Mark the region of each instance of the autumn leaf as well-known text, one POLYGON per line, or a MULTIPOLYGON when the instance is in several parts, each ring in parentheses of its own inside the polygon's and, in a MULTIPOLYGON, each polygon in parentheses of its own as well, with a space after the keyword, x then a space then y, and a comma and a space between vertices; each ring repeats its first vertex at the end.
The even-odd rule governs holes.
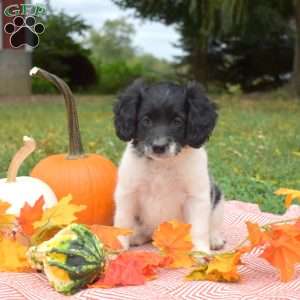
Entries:
POLYGON ((294 225, 299 231, 300 233, 300 217, 295 223, 294 225))
POLYGON ((285 204, 286 208, 290 207, 291 204, 294 199, 298 199, 299 203, 300 201, 300 191, 298 190, 289 189, 285 188, 281 188, 276 191, 275 192, 276 195, 286 196, 285 200, 285 204))
POLYGON ((31 237, 30 240, 32 245, 38 245, 45 241, 49 240, 50 239, 64 227, 65 226, 53 226, 49 225, 49 226, 42 227, 37 229, 31 237))
POLYGON ((155 231, 153 235, 153 242, 154 246, 158 247, 161 251, 173 253, 178 251, 185 252, 191 251, 193 246, 191 239, 190 233, 191 225, 179 222, 175 220, 176 221, 171 221, 162 223, 155 231))
POLYGON ((225 282, 236 282, 240 280, 240 276, 237 268, 240 261, 240 252, 234 252, 232 253, 224 253, 214 256, 207 264, 203 264, 198 267, 194 270, 188 275, 186 277, 187 280, 198 281, 206 280, 210 281, 225 282))
POLYGON ((294 274, 294 269, 296 264, 300 263, 300 232, 298 228, 293 224, 283 224, 281 225, 273 225, 266 233, 269 239, 266 247, 261 255, 261 257, 265 259, 272 265, 280 271, 280 276, 282 281, 286 282, 292 279, 294 274))
POLYGON ((45 202, 43 196, 41 196, 35 203, 32 207, 26 202, 24 206, 22 207, 20 211, 20 215, 18 219, 19 224, 21 227, 24 233, 30 236, 34 233, 33 223, 41 219, 43 212, 43 207, 45 202))
POLYGON ((75 215, 75 214, 85 209, 87 207, 84 205, 76 205, 71 203, 72 199, 72 195, 68 195, 57 202, 58 203, 54 206, 45 210, 42 216, 41 220, 34 222, 33 226, 35 229, 41 227, 46 226, 51 223, 51 225, 56 226, 65 226, 70 224, 76 220, 78 219, 75 215))
POLYGON ((251 244, 237 249, 237 250, 241 255, 250 251, 255 247, 260 247, 264 250, 260 256, 268 261, 272 265, 280 271, 282 281, 287 281, 293 278, 295 265, 300 262, 300 220, 298 220, 293 224, 282 223, 281 225, 275 224, 267 224, 261 227, 257 224, 247 222, 248 238, 251 244))
POLYGON ((264 233, 261 229, 259 225, 256 223, 246 222, 248 233, 248 239, 253 247, 262 245, 265 242, 266 238, 265 234, 264 233))
POLYGON ((280 271, 281 275, 281 280, 286 282, 292 279, 294 272, 294 267, 296 263, 300 263, 300 243, 295 243, 288 239, 283 238, 283 240, 277 241, 271 241, 270 244, 264 251, 260 256, 265 259, 272 265, 280 271))
POLYGON ((174 254, 172 255, 174 256, 168 256, 172 258, 172 264, 169 266, 172 268, 188 268, 194 265, 195 265, 195 259, 187 254, 183 254, 178 253, 174 254))
POLYGON ((13 226, 16 218, 14 215, 6 213, 7 209, 11 206, 10 204, 1 200, 0 201, 0 228, 4 227, 8 228, 13 226))
POLYGON ((249 253, 253 248, 253 246, 251 245, 245 245, 247 246, 243 246, 236 249, 241 255, 246 254, 244 253, 249 253))
POLYGON ((195 260, 189 255, 193 247, 190 233, 191 225, 183 223, 173 220, 174 221, 165 222, 160 225, 155 231, 153 235, 153 245, 159 249, 163 254, 172 258, 173 260, 171 267, 177 268, 184 267, 189 267, 195 264, 195 260))
POLYGON ((297 221, 296 223, 292 224, 288 224, 272 225, 269 228, 266 232, 267 236, 272 239, 277 238, 280 236, 289 236, 289 237, 298 239, 300 236, 300 232, 297 221))
POLYGON ((164 268, 169 266, 173 263, 173 259, 170 257, 166 256, 162 256, 158 254, 153 252, 139 251, 140 252, 135 252, 137 257, 143 261, 145 265, 143 269, 143 273, 148 279, 153 278, 156 276, 156 271, 158 267, 160 268, 164 268))
POLYGON ((117 286, 140 285, 144 284, 147 280, 151 280, 155 277, 157 269, 167 266, 170 262, 169 258, 160 256, 159 254, 151 252, 139 251, 133 252, 125 252, 119 255, 116 259, 109 262, 108 264, 103 278, 100 278, 98 281, 88 287, 96 287, 109 288, 117 286))
POLYGON ((28 248, 22 245, 16 241, 15 240, 7 239, 4 239, 0 240, 0 257, 2 258, 0 261, 0 272, 22 272, 29 271, 31 270, 28 262, 26 257, 26 253, 28 249, 28 248))
POLYGON ((72 195, 68 195, 57 202, 58 203, 54 206, 45 210, 44 211, 40 220, 33 223, 33 227, 35 231, 35 233, 32 238, 32 243, 36 244, 40 243, 50 238, 60 229, 68 225, 77 220, 77 218, 75 214, 81 211, 87 207, 83 205, 76 205, 71 203, 72 199, 72 195))
POLYGON ((119 228, 110 226, 98 225, 91 225, 89 227, 94 234, 102 241, 106 248, 110 250, 121 250, 122 246, 119 240, 118 241, 118 236, 122 235, 124 236, 131 235, 133 231, 129 229, 123 228, 119 228))

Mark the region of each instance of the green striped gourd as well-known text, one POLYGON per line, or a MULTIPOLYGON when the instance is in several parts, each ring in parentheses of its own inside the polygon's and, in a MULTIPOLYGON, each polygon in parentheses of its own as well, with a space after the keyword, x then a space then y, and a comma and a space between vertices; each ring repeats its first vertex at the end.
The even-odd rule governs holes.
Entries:
POLYGON ((95 280, 104 270, 106 255, 103 244, 86 226, 78 224, 71 224, 57 233, 53 238, 37 246, 31 247, 28 252, 28 258, 34 268, 44 271, 50 283, 55 289, 55 290, 64 294, 72 294, 95 280))

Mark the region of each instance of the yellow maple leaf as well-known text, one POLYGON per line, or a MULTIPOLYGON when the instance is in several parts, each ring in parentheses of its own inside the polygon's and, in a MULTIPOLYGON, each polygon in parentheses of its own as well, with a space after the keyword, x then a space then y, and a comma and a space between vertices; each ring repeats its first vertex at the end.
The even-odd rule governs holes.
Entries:
POLYGON ((193 247, 192 241, 190 233, 191 225, 189 224, 182 223, 173 219, 172 221, 162 223, 155 231, 153 235, 153 245, 159 249, 163 254, 172 258, 173 262, 170 266, 176 268, 185 267, 189 267, 195 264, 195 261, 191 255, 190 257, 190 253, 193 247))
POLYGON ((34 222, 33 226, 34 226, 35 229, 40 227, 47 226, 50 224, 53 226, 65 226, 70 224, 76 220, 77 220, 75 213, 79 212, 86 208, 86 206, 82 205, 76 205, 71 203, 72 199, 72 195, 69 195, 65 197, 58 201, 56 205, 50 208, 46 209, 43 213, 41 220, 34 222))
POLYGON ((240 261, 240 253, 236 252, 230 253, 224 253, 214 256, 207 264, 203 264, 198 267, 185 277, 187 280, 198 281, 203 280, 223 282, 236 282, 240 280, 240 276, 237 268, 240 261))
POLYGON ((10 204, 1 200, 0 201, 0 228, 7 227, 5 228, 13 226, 14 222, 16 218, 14 215, 6 213, 7 209, 11 206, 10 204))
POLYGON ((29 271, 31 270, 28 262, 26 257, 26 253, 28 249, 27 247, 19 243, 15 240, 7 239, 3 238, 5 239, 0 240, 0 257, 2 258, 0 261, 0 272, 20 272, 29 271))
POLYGON ((45 210, 42 215, 41 219, 33 223, 33 227, 35 231, 35 234, 33 234, 32 241, 34 244, 38 244, 42 242, 47 239, 51 238, 57 231, 63 227, 68 225, 77 220, 77 218, 75 214, 85 209, 86 207, 85 205, 81 205, 71 204, 72 196, 68 195, 57 202, 58 203, 54 206, 45 210))
POLYGON ((297 198, 300 203, 300 191, 298 190, 283 188, 281 188, 276 191, 275 192, 276 195, 285 196, 286 196, 285 201, 285 207, 287 208, 291 205, 293 200, 297 198))

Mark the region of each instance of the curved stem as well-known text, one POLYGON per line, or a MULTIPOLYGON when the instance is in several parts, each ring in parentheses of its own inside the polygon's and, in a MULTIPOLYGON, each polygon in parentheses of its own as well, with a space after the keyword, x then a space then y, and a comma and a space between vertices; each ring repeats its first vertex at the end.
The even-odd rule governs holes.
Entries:
POLYGON ((20 167, 25 160, 36 148, 36 144, 35 139, 24 136, 23 139, 24 144, 18 151, 13 158, 9 166, 9 168, 7 174, 7 182, 15 182, 20 167))
POLYGON ((209 257, 213 256, 213 254, 209 254, 205 252, 201 251, 194 251, 190 252, 191 257, 192 256, 196 256, 195 257, 197 256, 204 257, 209 257))
POLYGON ((233 248, 233 250, 236 250, 242 247, 248 240, 248 235, 247 238, 246 238, 239 243, 238 245, 233 248))
MULTIPOLYGON (((283 224, 298 221, 296 220, 300 220, 300 216, 298 217, 282 220, 276 221, 268 223, 264 225, 258 226, 262 229, 266 231, 268 228, 270 226, 278 224, 283 224)), ((241 247, 248 241, 248 237, 247 237, 242 241, 239 244, 233 248, 233 250, 239 249, 241 247)))
POLYGON ((40 68, 35 67, 30 70, 30 76, 38 76, 54 84, 63 95, 65 100, 65 103, 67 111, 68 122, 69 140, 69 148, 68 159, 76 159, 80 157, 84 156, 84 151, 81 139, 81 135, 80 133, 78 117, 75 100, 73 96, 72 92, 68 85, 59 77, 40 68))
POLYGON ((299 220, 300 220, 300 216, 298 217, 292 218, 279 221, 277 221, 271 222, 261 226, 259 227, 266 230, 267 228, 268 227, 272 225, 281 224, 283 224, 293 222, 299 220))

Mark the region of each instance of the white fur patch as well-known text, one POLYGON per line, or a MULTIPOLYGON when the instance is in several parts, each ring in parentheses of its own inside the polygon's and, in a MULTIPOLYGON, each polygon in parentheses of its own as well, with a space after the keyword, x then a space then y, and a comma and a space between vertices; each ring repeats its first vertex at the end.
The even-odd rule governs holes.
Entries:
MULTIPOLYGON (((149 240, 154 230, 160 223, 174 219, 177 219, 192 224, 192 237, 195 248, 206 252, 210 252, 210 240, 211 232, 215 235, 222 223, 222 217, 221 210, 218 210, 216 216, 219 222, 212 222, 211 217, 213 216, 212 212, 210 194, 210 184, 207 163, 207 155, 204 148, 196 149, 189 147, 185 147, 177 156, 171 156, 157 160, 144 157, 139 157, 135 154, 131 144, 128 144, 123 156, 119 169, 117 188, 115 194, 116 210, 114 222, 115 226, 133 228, 135 232, 131 242, 140 243, 140 244, 149 240)), ((176 144, 170 146, 170 153, 176 153, 176 144)), ((126 241, 122 241, 125 246, 129 246, 126 241)))

